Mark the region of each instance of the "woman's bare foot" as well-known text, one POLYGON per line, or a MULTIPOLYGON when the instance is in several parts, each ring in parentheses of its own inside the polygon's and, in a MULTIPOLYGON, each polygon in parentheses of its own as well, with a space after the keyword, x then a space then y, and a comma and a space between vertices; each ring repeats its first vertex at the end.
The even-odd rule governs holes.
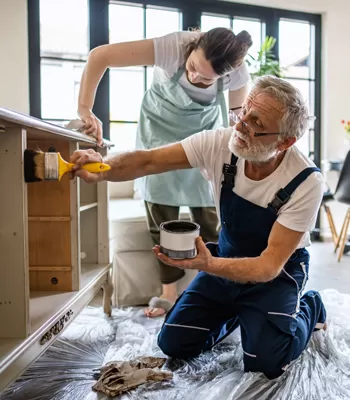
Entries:
POLYGON ((326 331, 327 327, 327 325, 326 321, 323 323, 317 323, 315 327, 315 330, 322 330, 326 331))
MULTIPOLYGON (((173 304, 176 301, 177 297, 177 284, 175 281, 175 283, 164 285, 163 283, 162 287, 163 289, 163 293, 160 297, 160 299, 164 299, 169 301, 169 302, 173 304)), ((167 311, 163 308, 159 307, 160 308, 152 307, 148 307, 144 309, 144 312, 145 316, 152 318, 161 316, 165 315, 167 311)))

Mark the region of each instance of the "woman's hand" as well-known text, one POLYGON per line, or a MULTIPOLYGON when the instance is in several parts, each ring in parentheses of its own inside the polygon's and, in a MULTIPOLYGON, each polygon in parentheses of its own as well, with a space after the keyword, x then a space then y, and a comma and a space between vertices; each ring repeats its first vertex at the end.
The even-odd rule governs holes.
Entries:
POLYGON ((102 124, 102 123, 90 110, 86 109, 80 109, 79 111, 79 115, 82 120, 84 123, 84 133, 88 135, 94 136, 97 140, 97 144, 101 147, 103 143, 102 124))

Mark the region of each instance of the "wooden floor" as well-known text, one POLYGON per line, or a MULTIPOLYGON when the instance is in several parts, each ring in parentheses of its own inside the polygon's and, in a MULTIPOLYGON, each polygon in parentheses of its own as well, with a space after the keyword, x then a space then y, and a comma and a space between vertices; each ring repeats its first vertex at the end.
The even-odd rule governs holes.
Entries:
POLYGON ((338 263, 336 254, 334 254, 332 243, 324 243, 314 242, 309 249, 310 255, 309 280, 306 286, 306 289, 324 290, 325 289, 335 289, 342 293, 346 294, 350 294, 350 253, 343 256, 340 263, 338 263))

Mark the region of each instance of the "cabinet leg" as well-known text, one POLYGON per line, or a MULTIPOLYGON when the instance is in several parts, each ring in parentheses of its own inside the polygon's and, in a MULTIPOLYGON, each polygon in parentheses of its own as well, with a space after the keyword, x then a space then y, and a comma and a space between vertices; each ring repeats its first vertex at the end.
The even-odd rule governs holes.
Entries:
POLYGON ((112 297, 114 288, 112 283, 106 281, 102 287, 103 289, 103 305, 104 313, 110 317, 112 313, 112 306, 111 308, 112 301, 112 297))

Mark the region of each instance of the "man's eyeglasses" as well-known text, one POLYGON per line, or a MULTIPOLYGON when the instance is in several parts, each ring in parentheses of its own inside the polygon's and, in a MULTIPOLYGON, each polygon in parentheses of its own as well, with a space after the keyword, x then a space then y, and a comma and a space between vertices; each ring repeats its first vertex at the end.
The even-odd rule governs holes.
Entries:
POLYGON ((247 122, 242 121, 242 120, 239 115, 235 114, 234 111, 241 109, 243 108, 241 107, 237 107, 235 108, 231 108, 229 111, 229 116, 232 121, 236 124, 241 122, 242 128, 242 132, 245 134, 249 134, 252 130, 254 133, 254 137, 268 136, 271 135, 278 135, 282 134, 281 132, 267 133, 261 133, 255 132, 253 128, 249 126, 247 122))

